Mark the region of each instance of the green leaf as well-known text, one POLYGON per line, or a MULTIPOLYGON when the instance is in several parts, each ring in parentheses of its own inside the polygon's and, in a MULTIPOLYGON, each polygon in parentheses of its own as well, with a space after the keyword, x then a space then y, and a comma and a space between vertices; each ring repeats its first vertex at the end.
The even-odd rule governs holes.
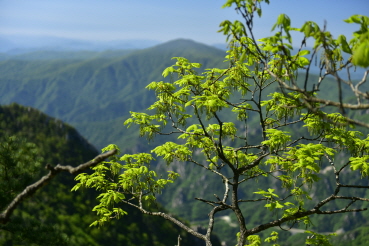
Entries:
POLYGON ((345 53, 352 54, 352 51, 348 44, 346 40, 346 37, 344 35, 340 35, 337 40, 338 44, 340 44, 342 48, 342 49, 345 53))
POLYGON ((282 208, 285 206, 282 204, 277 201, 276 202, 276 208, 282 208))
POLYGON ((264 132, 266 132, 266 136, 270 139, 268 140, 262 141, 262 144, 270 147, 271 151, 276 150, 277 150, 282 147, 286 146, 286 145, 289 140, 290 142, 291 136, 286 134, 290 133, 288 132, 275 129, 268 129, 264 132))
POLYGON ((360 170, 361 173, 363 177, 368 177, 369 175, 369 155, 365 155, 361 157, 350 157, 350 166, 353 171, 360 170))
POLYGON ((361 20, 360 15, 354 15, 345 20, 344 21, 348 23, 355 23, 360 24, 361 22, 361 20))
MULTIPOLYGON (((369 38, 368 39, 361 43, 358 47, 354 49, 353 54, 352 63, 357 66, 364 67, 364 68, 369 67, 369 38)), ((369 37, 369 35, 367 36, 369 37)))
POLYGON ((81 183, 77 183, 71 190, 72 191, 76 191, 83 185, 81 183))
POLYGON ((333 236, 337 236, 335 235, 337 234, 333 233, 326 235, 321 234, 310 231, 309 232, 308 230, 304 232, 307 233, 314 235, 312 236, 307 237, 306 242, 307 245, 325 246, 333 246, 333 244, 329 242, 329 239, 333 236))
POLYGON ((310 52, 309 50, 302 50, 299 52, 299 56, 304 56, 311 53, 310 52))
POLYGON ((257 11, 258 16, 261 17, 262 15, 262 9, 260 8, 258 8, 257 11))

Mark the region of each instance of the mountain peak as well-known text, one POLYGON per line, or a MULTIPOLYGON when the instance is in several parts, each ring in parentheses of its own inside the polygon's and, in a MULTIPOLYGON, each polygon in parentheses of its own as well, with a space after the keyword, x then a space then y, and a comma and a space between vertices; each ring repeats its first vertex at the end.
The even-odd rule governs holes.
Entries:
POLYGON ((203 45, 207 46, 206 45, 199 42, 197 42, 191 39, 179 38, 177 39, 171 40, 163 43, 160 45, 170 45, 174 44, 179 45, 177 44, 186 45, 203 45))
POLYGON ((160 52, 171 53, 175 54, 175 56, 188 56, 188 54, 194 54, 198 53, 203 55, 206 54, 215 54, 224 57, 225 53, 224 51, 219 49, 212 46, 197 42, 190 39, 179 38, 181 39, 177 39, 166 42, 155 46, 148 49, 149 50, 160 52))

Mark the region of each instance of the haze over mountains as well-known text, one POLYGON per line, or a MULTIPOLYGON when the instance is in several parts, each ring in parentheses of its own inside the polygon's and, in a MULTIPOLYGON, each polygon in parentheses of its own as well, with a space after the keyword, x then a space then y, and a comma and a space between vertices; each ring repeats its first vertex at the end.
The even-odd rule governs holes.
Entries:
POLYGON ((86 40, 65 38, 50 36, 14 35, 0 35, 0 52, 14 54, 24 53, 37 50, 47 50, 70 51, 79 51, 81 50, 98 51, 113 49, 113 50, 122 49, 141 49, 149 47, 156 45, 160 43, 160 41, 146 39, 128 40, 97 41, 86 40))
MULTIPOLYGON (((128 50, 137 49, 142 49, 151 47, 164 42, 156 40, 146 39, 128 39, 104 41, 88 40, 65 38, 52 36, 22 35, 0 35, 0 53, 15 54, 22 54, 34 51, 46 50, 61 51, 96 51, 130 49, 128 50)), ((226 49, 226 44, 213 44, 211 45, 220 49, 226 49)))

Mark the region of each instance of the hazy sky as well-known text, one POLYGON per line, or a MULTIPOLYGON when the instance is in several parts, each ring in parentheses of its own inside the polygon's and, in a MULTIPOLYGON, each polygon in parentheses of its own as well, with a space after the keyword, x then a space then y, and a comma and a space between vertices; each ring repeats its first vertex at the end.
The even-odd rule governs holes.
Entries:
MULTIPOLYGON (((233 9, 220 9, 225 0, 189 0, 183 1, 171 0, 42 0, 0 0, 0 35, 5 36, 16 34, 39 35, 91 40, 151 39, 151 40, 166 41, 178 38, 186 38, 209 44, 224 43, 225 37, 217 32, 219 23, 227 18, 233 20, 239 17, 233 9)), ((279 13, 285 13, 291 17, 293 26, 300 27, 304 21, 312 20, 321 25, 327 20, 329 30, 335 35, 343 33, 347 35, 352 31, 357 30, 355 25, 347 24, 341 21, 354 14, 369 15, 369 0, 270 0, 271 4, 264 7, 262 19, 257 20, 256 29, 258 35, 267 36, 279 13)))

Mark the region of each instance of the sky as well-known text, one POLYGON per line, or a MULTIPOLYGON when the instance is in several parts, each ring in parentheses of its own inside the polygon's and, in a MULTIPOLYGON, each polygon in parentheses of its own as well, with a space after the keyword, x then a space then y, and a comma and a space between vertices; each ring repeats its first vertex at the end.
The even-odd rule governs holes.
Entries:
MULTIPOLYGON (((189 0, 183 1, 171 0, 44 0, 0 0, 0 37, 10 37, 16 35, 48 36, 87 40, 101 41, 146 39, 163 42, 179 38, 186 38, 207 44, 224 43, 226 38, 218 32, 219 23, 226 19, 232 20, 240 19, 233 8, 222 9, 225 0, 189 0)), ((341 21, 355 14, 369 15, 369 0, 270 0, 270 5, 263 5, 263 18, 255 20, 255 30, 257 37, 269 36, 271 27, 281 12, 287 14, 292 19, 292 26, 301 27, 304 21, 312 20, 321 25, 327 20, 329 30, 336 36, 343 34, 350 36, 353 31, 357 30, 357 26, 341 21)))

